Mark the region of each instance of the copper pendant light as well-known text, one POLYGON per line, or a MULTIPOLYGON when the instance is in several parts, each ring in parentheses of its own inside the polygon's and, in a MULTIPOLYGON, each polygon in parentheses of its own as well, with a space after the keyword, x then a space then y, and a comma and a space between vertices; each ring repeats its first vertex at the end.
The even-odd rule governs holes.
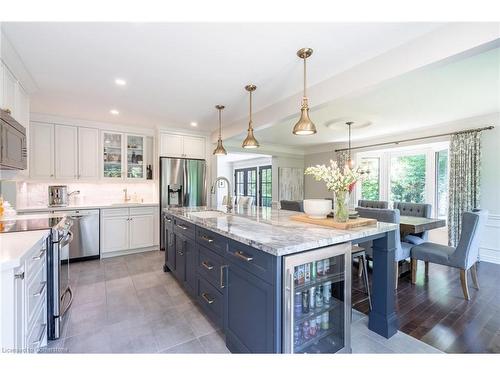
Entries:
POLYGON ((214 155, 227 155, 227 152, 223 146, 222 141, 221 135, 222 111, 225 107, 222 105, 217 105, 214 107, 218 110, 219 114, 219 136, 217 144, 217 146, 213 152, 214 155))
POLYGON ((348 127, 348 159, 346 163, 346 166, 353 170, 354 166, 354 161, 351 157, 351 125, 355 122, 350 121, 345 123, 348 127))
POLYGON ((304 92, 302 102, 301 111, 301 115, 299 121, 295 125, 293 129, 293 134, 298 135, 311 135, 317 132, 316 128, 314 124, 311 120, 309 116, 309 111, 307 94, 306 87, 306 59, 311 56, 313 50, 310 48, 301 48, 296 54, 303 60, 304 66, 304 92))
POLYGON ((254 138, 252 123, 252 92, 256 90, 257 86, 251 84, 244 87, 249 93, 249 122, 248 127, 247 136, 243 142, 242 145, 243 148, 250 149, 258 148, 259 144, 255 137, 254 138))

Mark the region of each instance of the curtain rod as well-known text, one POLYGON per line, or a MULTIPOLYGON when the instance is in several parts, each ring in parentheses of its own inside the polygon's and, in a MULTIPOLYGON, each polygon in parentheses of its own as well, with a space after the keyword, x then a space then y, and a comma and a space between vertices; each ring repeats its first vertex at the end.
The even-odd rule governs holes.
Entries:
MULTIPOLYGON (((469 129, 456 132, 446 133, 428 136, 407 139, 403 140, 386 142, 368 145, 363 146, 351 147, 351 150, 361 149, 365 148, 388 145, 397 144, 405 142, 409 142, 413 141, 429 139, 451 135, 466 133, 473 132, 480 132, 486 130, 490 130, 494 129, 494 125, 475 129, 469 129)), ((336 152, 349 150, 349 148, 344 148, 340 149, 333 150, 336 152)))

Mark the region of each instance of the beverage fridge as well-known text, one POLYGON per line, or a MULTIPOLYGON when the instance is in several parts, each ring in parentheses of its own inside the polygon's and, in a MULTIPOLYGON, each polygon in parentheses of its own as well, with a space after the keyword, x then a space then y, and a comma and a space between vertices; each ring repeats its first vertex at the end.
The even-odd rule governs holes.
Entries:
POLYGON ((351 352, 351 245, 348 243, 322 248, 284 257, 284 276, 283 289, 284 308, 283 331, 284 353, 322 353, 351 352))
MULTIPOLYGON (((188 159, 180 158, 160 157, 160 184, 159 195, 161 214, 166 207, 197 206, 201 206, 206 205, 207 194, 206 161, 199 159, 188 159)), ((160 220, 160 246, 161 250, 165 250, 166 239, 165 238, 165 231, 162 214, 162 220, 160 220)))

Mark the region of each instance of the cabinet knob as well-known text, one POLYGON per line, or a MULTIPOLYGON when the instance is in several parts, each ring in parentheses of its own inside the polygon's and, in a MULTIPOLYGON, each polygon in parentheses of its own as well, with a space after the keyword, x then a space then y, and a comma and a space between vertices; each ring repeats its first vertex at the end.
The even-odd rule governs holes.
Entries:
POLYGON ((15 280, 16 279, 20 279, 23 280, 25 276, 25 272, 24 271, 22 272, 14 275, 15 280))
POLYGON ((9 108, 5 108, 4 111, 5 112, 10 115, 12 114, 12 112, 9 108))
POLYGON ((53 173, 52 175, 51 173, 50 177, 54 177, 53 173))

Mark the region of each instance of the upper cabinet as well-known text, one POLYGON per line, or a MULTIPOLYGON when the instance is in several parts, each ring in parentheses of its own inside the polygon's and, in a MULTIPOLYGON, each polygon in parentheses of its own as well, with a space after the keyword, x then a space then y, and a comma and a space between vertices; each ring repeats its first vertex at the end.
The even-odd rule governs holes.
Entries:
POLYGON ((103 131, 102 134, 103 177, 109 179, 120 179, 125 178, 133 180, 141 180, 146 178, 144 158, 145 154, 145 137, 140 135, 136 135, 103 131))
POLYGON ((29 97, 28 95, 16 78, 7 67, 2 63, 0 63, 0 108, 9 111, 11 116, 22 125, 27 128, 29 124, 29 97))
POLYGON ((78 130, 76 127, 63 125, 55 125, 55 177, 63 179, 74 179, 78 178, 78 130))
POLYGON ((160 133, 160 156, 177 157, 185 158, 202 159, 206 159, 205 143, 205 139, 206 138, 188 135, 182 135, 170 133, 160 133))
POLYGON ((52 124, 32 122, 30 126, 29 159, 30 160, 29 169, 30 177, 38 179, 54 178, 55 170, 54 159, 54 125, 52 124))
POLYGON ((99 178, 99 130, 94 128, 78 127, 78 179, 86 179, 90 180, 99 178))

